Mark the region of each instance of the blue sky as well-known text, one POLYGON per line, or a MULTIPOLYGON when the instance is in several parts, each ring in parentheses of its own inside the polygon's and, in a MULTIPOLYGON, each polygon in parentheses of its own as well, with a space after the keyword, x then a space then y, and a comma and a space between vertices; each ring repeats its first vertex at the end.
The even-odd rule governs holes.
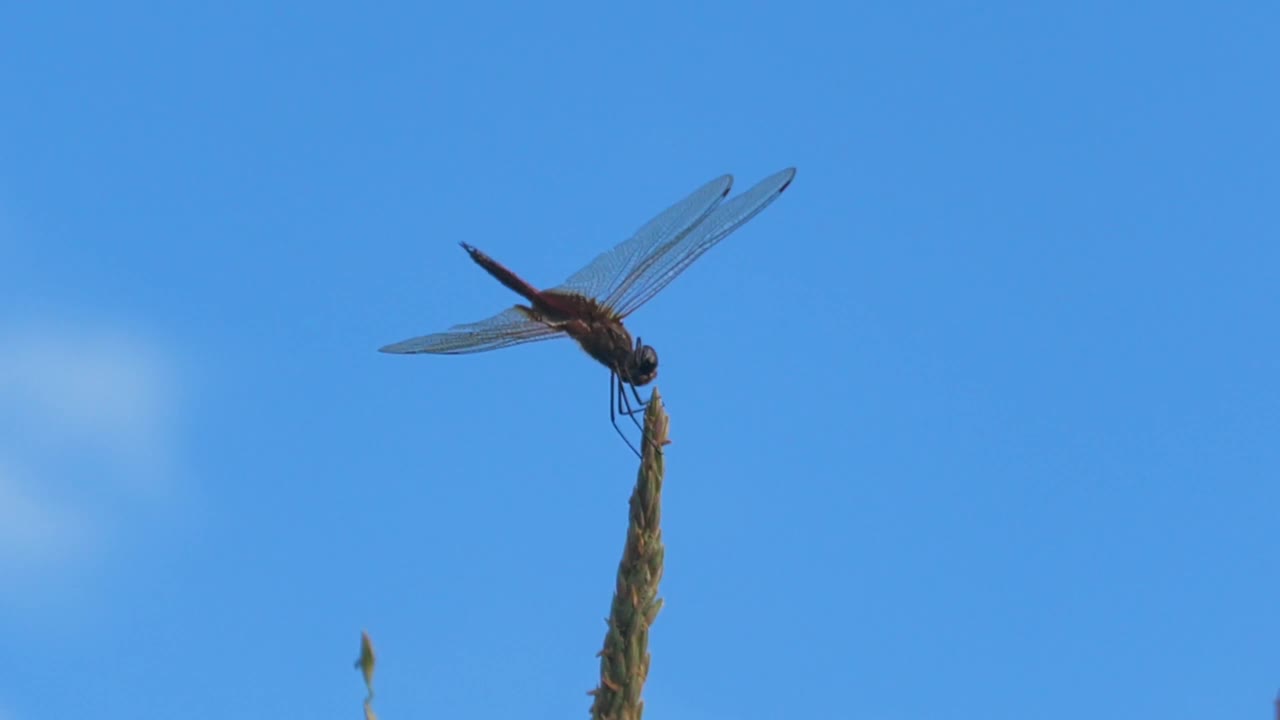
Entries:
POLYGON ((562 4, 533 7, 223 3, 205 8, 129 2, 14 6, 0 25, 0 376, 0 719, 358 717, 363 690, 352 664, 364 628, 380 650, 377 708, 382 718, 586 717, 636 463, 607 422, 606 372, 566 340, 465 357, 382 356, 380 345, 491 315, 515 301, 456 246, 467 240, 539 285, 554 285, 702 182, 732 171, 740 189, 787 165, 800 170, 787 193, 627 321, 663 358, 658 383, 672 416, 665 506, 666 606, 653 631, 648 716, 694 720, 796 717, 1129 718, 1266 717, 1279 684, 1280 328, 1280 111, 1275 3, 975 4, 562 4))

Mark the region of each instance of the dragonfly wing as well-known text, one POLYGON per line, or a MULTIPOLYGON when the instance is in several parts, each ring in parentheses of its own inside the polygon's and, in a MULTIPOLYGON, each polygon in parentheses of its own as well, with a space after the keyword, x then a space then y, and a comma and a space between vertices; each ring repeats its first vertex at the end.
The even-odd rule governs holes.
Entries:
POLYGON ((701 255, 756 215, 780 196, 793 180, 796 170, 789 168, 764 179, 751 188, 719 205, 697 224, 682 234, 652 248, 649 256, 632 265, 632 273, 609 296, 601 298, 602 303, 623 318, 645 303, 673 280, 701 255))
POLYGON ((645 260, 653 255, 655 248, 661 248, 685 236, 711 213, 730 191, 733 179, 731 175, 725 175, 706 184, 666 210, 640 228, 627 240, 598 256, 590 263, 553 290, 562 293, 575 293, 593 299, 601 299, 615 293, 619 287, 635 276, 637 270, 645 260))
POLYGON ((488 319, 473 323, 457 325, 446 331, 409 339, 380 348, 380 352, 402 354, 430 353, 435 354, 462 354, 482 352, 520 344, 550 339, 564 334, 560 328, 537 319, 526 307, 514 306, 488 319))

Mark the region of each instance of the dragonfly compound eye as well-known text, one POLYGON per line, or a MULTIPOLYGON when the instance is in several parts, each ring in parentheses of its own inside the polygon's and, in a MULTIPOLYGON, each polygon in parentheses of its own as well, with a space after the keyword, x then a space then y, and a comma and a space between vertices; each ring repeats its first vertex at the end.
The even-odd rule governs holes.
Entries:
POLYGON ((657 376, 658 358, 655 348, 643 344, 634 351, 631 357, 629 372, 631 384, 639 386, 644 385, 652 381, 657 376))

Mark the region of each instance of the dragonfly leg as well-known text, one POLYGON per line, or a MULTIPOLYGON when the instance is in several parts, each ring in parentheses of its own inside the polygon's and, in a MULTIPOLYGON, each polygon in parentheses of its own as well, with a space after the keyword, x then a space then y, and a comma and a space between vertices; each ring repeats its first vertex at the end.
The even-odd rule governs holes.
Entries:
POLYGON ((617 424, 617 414, 627 414, 635 423, 634 413, 627 403, 623 388, 623 381, 612 371, 610 377, 610 411, 611 423, 619 435, 637 457, 642 457, 640 452, 617 424), (628 406, 623 410, 624 405, 628 406))
MULTIPOLYGON (((630 417, 633 423, 639 429, 643 432, 643 427, 636 415, 642 415, 645 408, 644 403, 638 407, 634 407, 629 398, 627 398, 624 386, 630 385, 619 380, 617 387, 617 392, 619 409, 619 413, 630 417)), ((634 393, 634 386, 630 386, 632 390, 634 393)))
MULTIPOLYGON (((619 378, 616 387, 619 413, 631 417, 633 422, 641 432, 642 444, 649 443, 656 452, 661 452, 662 448, 658 445, 646 440, 642 423, 636 418, 637 414, 642 416, 649 403, 641 398, 635 386, 624 382, 619 378), (631 392, 635 399, 635 405, 633 408, 631 400, 626 396, 624 385, 630 388, 631 392)), ((632 444, 628 440, 628 446, 632 444)), ((633 451, 636 449, 632 446, 633 451)))
POLYGON ((643 400, 638 392, 635 385, 630 385, 631 391, 635 399, 637 405, 640 409, 644 409, 647 405, 647 401, 643 400))

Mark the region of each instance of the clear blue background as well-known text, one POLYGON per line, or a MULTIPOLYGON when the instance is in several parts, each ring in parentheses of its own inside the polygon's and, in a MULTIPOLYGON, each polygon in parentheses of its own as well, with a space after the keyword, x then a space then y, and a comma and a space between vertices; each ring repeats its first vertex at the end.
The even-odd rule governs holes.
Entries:
MULTIPOLYGON (((1280 681, 1280 379, 1280 169, 1280 11, 1274 3, 852 4, 671 3, 511 5, 222 3, 204 8, 129 2, 10 6, 0 26, 0 311, 10 356, 39 338, 65 361, 95 365, 90 336, 118 336, 168 379, 148 447, 169 457, 149 492, 124 494, 133 465, 52 454, 36 440, 0 445, 25 472, 7 490, 81 518, 86 536, 58 555, 11 536, 0 584, 0 716, 5 719, 359 717, 363 688, 352 665, 364 627, 379 648, 376 708, 382 718, 586 717, 636 463, 607 423, 605 372, 567 340, 466 357, 391 357, 379 345, 491 315, 516 299, 467 260, 456 242, 470 241, 537 284, 553 285, 705 180, 733 171, 740 189, 787 165, 800 168, 791 190, 628 320, 662 355, 661 389, 672 417, 664 516, 667 562, 646 699, 649 718, 1266 718, 1280 681)), ((40 406, 11 381, 3 430, 15 438, 40 406)), ((70 400, 96 407, 91 382, 70 400)), ((58 421, 40 436, 61 443, 58 421)))

